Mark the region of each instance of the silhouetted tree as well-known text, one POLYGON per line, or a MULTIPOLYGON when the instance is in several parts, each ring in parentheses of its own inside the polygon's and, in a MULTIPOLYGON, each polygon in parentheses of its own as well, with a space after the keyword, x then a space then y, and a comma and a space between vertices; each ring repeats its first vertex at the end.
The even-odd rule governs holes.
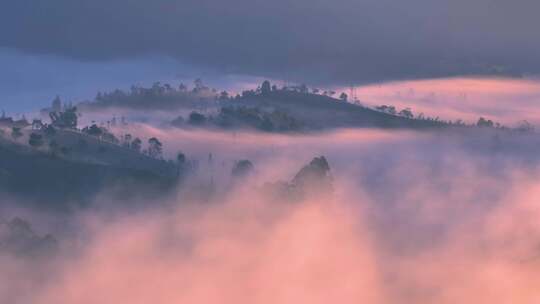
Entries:
POLYGON ((180 152, 178 152, 177 157, 177 176, 179 177, 181 174, 183 169, 185 169, 186 161, 186 157, 184 153, 180 152))
POLYGON ((189 123, 195 125, 201 125, 205 123, 206 122, 206 118, 204 115, 197 112, 191 112, 189 116, 189 123))
POLYGON ((21 133, 21 128, 17 127, 12 127, 12 130, 11 135, 13 139, 17 141, 19 138, 23 136, 22 131, 21 133))
POLYGON ((261 88, 261 94, 264 96, 266 96, 270 94, 271 90, 271 85, 269 81, 267 80, 266 80, 262 83, 261 88))
POLYGON ((180 83, 179 86, 179 88, 178 88, 180 92, 184 93, 187 92, 187 86, 182 83, 180 83))
POLYGON ((173 89, 170 84, 166 83, 164 84, 165 92, 165 93, 169 94, 170 93, 174 90, 173 89))
POLYGON ((208 90, 208 87, 205 86, 203 82, 200 78, 198 78, 194 81, 194 85, 193 92, 196 93, 208 90))
POLYGON ((136 138, 131 142, 130 147, 130 148, 138 152, 140 152, 142 147, 142 143, 141 139, 137 138, 136 138))
POLYGON ((174 119, 171 123, 171 125, 176 127, 180 127, 184 126, 185 122, 185 120, 182 116, 178 116, 178 117, 174 119))
POLYGON ((130 134, 125 134, 122 138, 122 145, 127 148, 130 148, 130 146, 132 139, 132 135, 130 134))
POLYGON ((103 135, 104 134, 104 130, 100 127, 95 124, 93 124, 89 127, 85 127, 82 131, 87 134, 93 136, 99 137, 103 135))
POLYGON ((51 112, 49 115, 51 119, 52 123, 53 126, 61 128, 70 128, 74 129, 77 127, 78 119, 77 111, 77 107, 68 107, 62 112, 51 112))
POLYGON ((160 158, 162 155, 162 143, 155 137, 153 137, 148 140, 148 155, 155 158, 160 158))
POLYGON ((246 176, 252 172, 254 167, 250 160, 241 160, 237 162, 236 162, 232 169, 232 170, 231 174, 235 177, 242 177, 246 176))
POLYGON ((227 100, 229 99, 229 95, 227 91, 222 91, 220 94, 219 99, 222 100, 227 100))
POLYGON ((110 142, 115 144, 119 144, 120 142, 113 133, 110 132, 106 129, 101 129, 103 130, 103 134, 101 137, 102 140, 110 142))
POLYGON ((397 112, 395 107, 393 106, 382 105, 380 106, 375 107, 376 110, 393 115, 396 115, 397 112))
POLYGON ((493 121, 485 119, 486 118, 480 117, 478 121, 477 122, 477 126, 480 127, 488 127, 490 128, 494 126, 494 125, 493 121))
POLYGON ((35 148, 37 148, 41 147, 44 143, 43 136, 40 134, 35 133, 31 133, 29 139, 29 145, 35 148))
POLYGON ((330 173, 330 168, 328 162, 324 156, 320 156, 315 158, 307 165, 302 168, 295 176, 292 181, 292 186, 303 188, 304 192, 308 188, 312 188, 312 190, 326 192, 333 191, 332 183, 333 179, 330 173))
POLYGON ((347 101, 348 97, 348 96, 347 94, 343 92, 343 93, 340 94, 339 99, 343 101, 347 101))
POLYGON ((179 165, 183 165, 186 161, 186 157, 184 153, 182 152, 178 152, 177 157, 177 161, 179 165))
POLYGON ((407 118, 412 119, 414 116, 411 109, 410 108, 406 108, 406 109, 401 110, 398 114, 403 117, 407 118))
POLYGON ((32 130, 41 130, 44 126, 41 120, 37 119, 34 119, 32 122, 32 130))

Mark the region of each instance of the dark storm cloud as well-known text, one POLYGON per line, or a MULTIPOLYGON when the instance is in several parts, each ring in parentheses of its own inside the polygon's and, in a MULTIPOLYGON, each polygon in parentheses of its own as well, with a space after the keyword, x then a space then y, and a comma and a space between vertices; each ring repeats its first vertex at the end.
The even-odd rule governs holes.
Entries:
POLYGON ((533 0, 411 0, 407 1, 385 0, 265 0, 155 0, 151 1, 135 0, 21 0, 17 1, 3 0, 0 16, 0 45, 37 53, 51 53, 83 60, 100 60, 148 54, 164 54, 186 62, 219 69, 226 73, 242 73, 292 79, 345 83, 405 78, 443 76, 476 73, 535 73, 540 71, 540 41, 534 37, 540 23, 536 15, 540 8, 540 2, 533 0))

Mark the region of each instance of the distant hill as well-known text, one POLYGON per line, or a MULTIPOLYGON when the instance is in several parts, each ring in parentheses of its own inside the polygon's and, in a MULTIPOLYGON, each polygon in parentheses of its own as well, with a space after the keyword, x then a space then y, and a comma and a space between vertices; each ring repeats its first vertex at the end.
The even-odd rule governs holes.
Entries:
POLYGON ((175 127, 204 127, 230 129, 248 128, 271 132, 293 132, 312 131, 336 128, 365 127, 376 128, 406 128, 419 129, 448 127, 452 124, 437 120, 412 118, 412 113, 407 117, 395 114, 390 114, 328 96, 288 90, 275 90, 264 94, 253 92, 240 97, 221 99, 219 103, 220 107, 215 114, 205 116, 201 113, 195 112, 185 118, 181 116, 170 123, 175 127))
POLYGON ((257 94, 240 98, 222 101, 222 105, 227 105, 257 107, 264 109, 272 110, 277 109, 285 112, 299 121, 311 129, 319 129, 345 127, 368 127, 391 128, 438 128, 447 126, 447 124, 439 121, 408 118, 381 112, 376 110, 337 99, 328 96, 284 90, 277 90, 261 94, 257 94))
POLYGON ((100 191, 112 190, 111 195, 128 200, 141 195, 159 195, 165 192, 175 184, 175 180, 156 175, 153 172, 86 163, 68 161, 64 159, 44 154, 29 153, 18 148, 0 145, 0 192, 30 202, 40 202, 40 207, 66 209, 70 203, 90 203, 100 191))
MULTIPOLYGON (((166 194, 177 185, 177 167, 173 164, 162 160, 154 159, 144 155, 75 131, 65 130, 59 130, 52 139, 58 146, 66 149, 53 154, 49 148, 33 148, 23 142, 26 136, 21 138, 19 143, 0 138, 0 193, 14 197, 26 202, 40 202, 39 207, 66 209, 73 201, 83 205, 91 202, 99 192, 106 191, 111 196, 128 201, 134 198, 149 196, 158 196, 166 194)), ((33 134, 39 134, 39 131, 32 131, 33 134)))
MULTIPOLYGON (((196 79, 193 89, 188 89, 183 83, 177 87, 157 82, 150 87, 132 86, 129 91, 117 90, 106 93, 98 93, 94 100, 78 103, 77 107, 84 112, 112 108, 128 109, 138 111, 144 115, 147 110, 165 110, 177 115, 186 110, 203 115, 194 120, 190 117, 180 116, 170 123, 177 127, 206 127, 228 129, 248 128, 272 132, 291 132, 356 127, 426 129, 456 127, 484 127, 502 129, 509 129, 496 122, 480 117, 478 122, 467 124, 460 119, 452 122, 413 114, 413 110, 407 108, 398 110, 393 105, 380 105, 372 108, 361 105, 360 101, 349 101, 346 93, 342 93, 335 99, 336 92, 309 88, 305 85, 278 88, 267 80, 254 90, 247 90, 235 96, 230 95, 227 91, 219 91, 205 86, 200 79, 196 79)), ((60 99, 55 99, 51 108, 44 109, 44 113, 61 106, 60 99)), ((518 129, 531 129, 527 122, 523 122, 518 129)))
MULTIPOLYGON (((83 102, 76 105, 83 111, 89 111, 110 108, 123 108, 137 110, 160 110, 183 109, 200 110, 235 106, 254 107, 272 111, 277 110, 297 120, 309 129, 318 129, 342 127, 422 128, 445 127, 444 123, 438 121, 413 119, 390 114, 354 104, 322 94, 310 93, 307 88, 277 88, 262 90, 266 83, 256 90, 246 91, 235 97, 230 96, 226 91, 219 92, 203 85, 201 81, 197 80, 193 89, 189 90, 182 84, 177 88, 167 84, 156 83, 150 88, 134 86, 128 91, 116 90, 106 93, 98 93, 94 100, 83 102)), ((242 121, 235 121, 237 117, 228 117, 231 122, 219 122, 220 126, 242 125, 242 121)))

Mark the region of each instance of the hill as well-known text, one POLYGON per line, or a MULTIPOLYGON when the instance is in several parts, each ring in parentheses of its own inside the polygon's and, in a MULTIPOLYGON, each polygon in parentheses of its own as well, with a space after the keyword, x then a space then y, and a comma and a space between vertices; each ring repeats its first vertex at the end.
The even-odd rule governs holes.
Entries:
POLYGON ((11 140, 4 136, 0 136, 0 193, 29 202, 39 202, 41 207, 66 209, 70 203, 76 202, 84 205, 91 202, 97 195, 105 191, 110 195, 125 201, 142 196, 164 195, 177 184, 178 168, 175 164, 147 156, 143 154, 80 132, 76 130, 58 129, 54 135, 46 135, 43 130, 21 130, 22 136, 16 140, 11 140), (44 142, 40 147, 33 147, 27 144, 31 135, 41 137, 44 142))
POLYGON ((255 94, 225 101, 221 105, 256 107, 269 110, 280 110, 295 118, 310 129, 318 129, 348 127, 367 127, 390 128, 435 128, 446 127, 445 123, 439 121, 415 119, 393 115, 362 106, 337 99, 328 96, 288 90, 276 90, 261 94, 255 94))
POLYGON ((340 99, 336 99, 329 96, 283 89, 270 91, 265 93, 255 92, 246 93, 240 97, 221 99, 217 113, 206 116, 198 112, 192 112, 187 118, 179 117, 171 122, 172 126, 208 127, 229 129, 250 128, 270 132, 291 132, 312 131, 339 128, 364 127, 373 128, 406 128, 415 129, 444 128, 453 125, 439 120, 414 118, 410 112, 405 115, 392 114, 351 103, 340 99))

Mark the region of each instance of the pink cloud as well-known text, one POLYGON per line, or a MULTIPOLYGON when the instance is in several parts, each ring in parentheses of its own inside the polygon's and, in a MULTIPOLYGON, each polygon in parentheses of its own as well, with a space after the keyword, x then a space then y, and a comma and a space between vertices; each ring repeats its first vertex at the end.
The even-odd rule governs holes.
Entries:
POLYGON ((536 107, 540 99, 540 81, 533 79, 481 78, 449 78, 445 79, 433 79, 384 83, 358 87, 356 93, 360 101, 367 105, 374 106, 385 104, 400 108, 411 107, 416 114, 423 113, 432 117, 438 116, 442 119, 447 120, 462 119, 469 122, 475 122, 481 116, 496 120, 505 124, 512 125, 521 120, 526 120, 536 124, 540 123, 540 108, 536 107))

